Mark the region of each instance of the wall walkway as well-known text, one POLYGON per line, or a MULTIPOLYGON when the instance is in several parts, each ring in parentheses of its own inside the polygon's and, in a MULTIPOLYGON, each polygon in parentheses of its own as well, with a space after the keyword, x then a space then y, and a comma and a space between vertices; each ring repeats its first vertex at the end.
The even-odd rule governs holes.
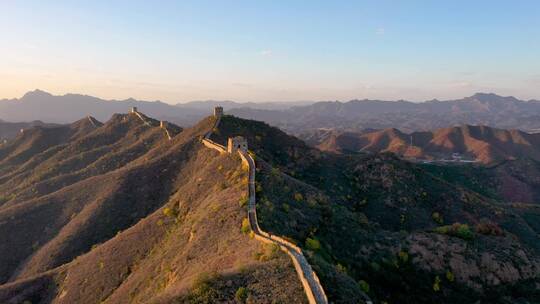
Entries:
MULTIPOLYGON (((239 154, 243 162, 248 168, 249 177, 248 184, 249 199, 248 208, 248 219, 255 238, 261 242, 274 244, 278 245, 280 249, 288 254, 291 258, 298 276, 302 284, 307 297, 310 304, 327 304, 328 300, 326 295, 317 275, 310 265, 299 247, 280 237, 268 234, 262 230, 259 226, 257 218, 256 207, 255 176, 256 171, 255 162, 252 156, 247 152, 239 150, 239 154)), ((206 134, 202 140, 203 144, 207 147, 217 150, 221 153, 227 152, 225 147, 210 140, 209 138, 215 128, 219 125, 220 117, 218 117, 212 129, 206 134)))
MULTIPOLYGON (((131 113, 135 114, 144 124, 150 127, 152 127, 152 124, 146 118, 146 116, 137 111, 132 111, 131 113)), ((166 126, 167 125, 163 126, 160 125, 160 128, 164 130, 165 134, 169 140, 172 140, 172 137, 169 132, 166 126)))

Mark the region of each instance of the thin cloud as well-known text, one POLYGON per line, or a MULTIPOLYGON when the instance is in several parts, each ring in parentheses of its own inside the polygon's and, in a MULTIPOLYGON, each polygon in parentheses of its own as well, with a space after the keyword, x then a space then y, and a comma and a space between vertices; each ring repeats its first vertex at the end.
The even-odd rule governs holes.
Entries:
POLYGON ((265 57, 269 57, 273 54, 272 50, 266 49, 268 50, 263 50, 259 52, 260 55, 265 57))
POLYGON ((382 28, 377 28, 375 33, 378 35, 384 35, 385 33, 385 28, 384 28, 380 27, 382 28))

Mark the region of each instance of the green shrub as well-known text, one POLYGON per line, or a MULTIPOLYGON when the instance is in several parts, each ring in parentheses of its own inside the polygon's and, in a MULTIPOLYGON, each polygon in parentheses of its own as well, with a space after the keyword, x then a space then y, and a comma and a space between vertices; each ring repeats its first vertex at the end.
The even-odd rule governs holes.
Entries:
POLYGON ((365 280, 361 280, 358 282, 360 287, 365 293, 369 293, 370 289, 370 286, 365 280))
POLYGON ((454 275, 451 271, 447 271, 446 273, 446 277, 449 282, 453 282, 455 280, 455 276, 454 275))
POLYGON ((309 250, 316 251, 320 249, 321 247, 319 240, 318 240, 314 238, 307 238, 305 242, 306 246, 309 250))
POLYGON ((302 200, 304 199, 302 194, 297 192, 297 193, 294 194, 294 199, 298 202, 304 201, 302 200))
POLYGON ((242 221, 241 232, 245 234, 248 234, 250 230, 250 226, 248 218, 244 218, 242 221))
POLYGON ((242 207, 246 206, 249 201, 249 198, 246 196, 242 196, 239 201, 239 206, 242 207))
POLYGON ((398 255, 400 259, 403 263, 406 263, 408 261, 409 257, 408 253, 405 251, 399 251, 398 255))
POLYGON ((171 208, 167 207, 163 209, 163 214, 166 216, 171 217, 175 217, 177 215, 175 210, 171 208))
POLYGON ((462 224, 457 226, 456 235, 457 236, 464 239, 472 239, 474 236, 473 232, 471 230, 467 224, 462 224))
POLYGON ((451 225, 441 226, 434 229, 436 233, 448 235, 458 237, 467 240, 473 239, 474 238, 474 234, 473 232, 467 224, 455 223, 451 225))
POLYGON ((433 284, 433 290, 436 292, 440 291, 440 285, 441 281, 439 277, 440 276, 436 276, 433 284))
POLYGON ((199 304, 214 303, 217 301, 219 294, 217 290, 210 285, 210 281, 212 281, 216 276, 203 272, 195 280, 192 289, 188 297, 190 303, 195 303, 199 304))
POLYGON ((437 212, 433 212, 432 217, 432 218, 435 222, 439 224, 443 224, 444 221, 441 215, 437 212))
POLYGON ((261 251, 254 253, 254 259, 260 261, 267 261, 272 260, 278 257, 279 252, 280 248, 278 245, 274 244, 264 244, 262 251, 261 251))
POLYGON ((371 269, 376 272, 380 270, 381 268, 381 266, 376 262, 371 262, 370 265, 371 269))
POLYGON ((347 271, 346 267, 339 263, 336 266, 336 270, 339 272, 343 273, 347 273, 347 271))
POLYGON ((235 295, 235 300, 239 303, 245 303, 246 300, 248 296, 248 292, 247 288, 243 287, 239 287, 236 292, 235 295))

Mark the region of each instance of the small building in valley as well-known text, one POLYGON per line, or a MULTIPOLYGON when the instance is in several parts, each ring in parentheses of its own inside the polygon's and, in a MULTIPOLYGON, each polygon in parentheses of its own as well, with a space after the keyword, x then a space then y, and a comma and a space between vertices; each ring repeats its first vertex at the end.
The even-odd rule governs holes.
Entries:
POLYGON ((244 137, 240 136, 235 136, 237 137, 228 138, 228 142, 227 149, 228 153, 233 153, 239 150, 242 151, 247 152, 248 148, 247 140, 244 137))

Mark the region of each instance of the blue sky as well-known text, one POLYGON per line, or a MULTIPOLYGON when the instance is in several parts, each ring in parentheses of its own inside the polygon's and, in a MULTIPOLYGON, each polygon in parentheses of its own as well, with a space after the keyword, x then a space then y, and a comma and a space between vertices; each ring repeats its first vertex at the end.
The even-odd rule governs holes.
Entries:
POLYGON ((0 49, 0 97, 18 97, 28 90, 39 88, 56 94, 77 93, 120 99, 131 97, 150 100, 162 100, 170 103, 207 99, 229 99, 241 101, 300 100, 345 100, 357 98, 407 99, 417 101, 435 98, 456 98, 482 91, 527 98, 540 98, 540 1, 234 1, 128 1, 0 1, 0 23, 2 43, 0 49))

